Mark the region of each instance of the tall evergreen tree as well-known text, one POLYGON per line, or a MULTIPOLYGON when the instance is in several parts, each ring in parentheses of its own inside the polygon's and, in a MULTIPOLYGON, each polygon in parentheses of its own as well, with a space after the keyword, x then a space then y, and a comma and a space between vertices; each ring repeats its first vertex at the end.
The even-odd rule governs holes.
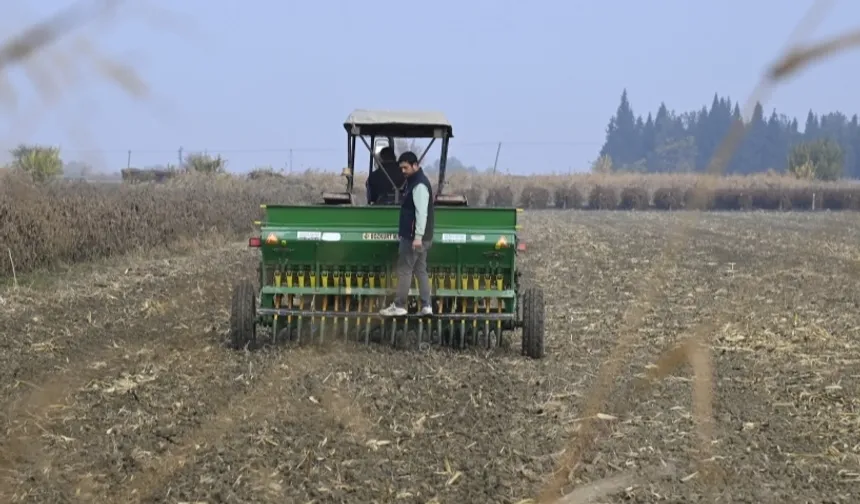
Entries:
POLYGON ((860 178, 860 119, 856 113, 850 117, 839 111, 821 114, 809 109, 802 132, 797 118, 790 118, 773 110, 766 116, 761 104, 757 104, 749 121, 742 118, 739 104, 717 94, 712 97, 710 106, 679 113, 673 112, 665 102, 660 103, 654 115, 650 112, 643 116, 635 116, 625 88, 615 114, 610 119, 600 154, 612 157, 615 169, 658 172, 691 171, 703 171, 708 168, 724 139, 734 127, 743 131, 744 137, 734 155, 724 163, 724 172, 748 174, 772 169, 782 171, 787 170, 789 154, 795 146, 820 139, 830 140, 838 146, 844 158, 844 176, 860 178))
POLYGON ((637 147, 639 132, 636 126, 636 119, 628 99, 626 88, 622 93, 619 105, 615 115, 611 118, 607 128, 606 143, 599 153, 603 155, 610 154, 615 165, 622 166, 634 163, 640 157, 637 147))

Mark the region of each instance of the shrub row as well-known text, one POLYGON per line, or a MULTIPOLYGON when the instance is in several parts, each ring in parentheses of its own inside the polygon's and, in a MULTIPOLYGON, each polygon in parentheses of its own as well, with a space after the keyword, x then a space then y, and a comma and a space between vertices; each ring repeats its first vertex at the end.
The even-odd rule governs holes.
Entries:
POLYGON ((860 187, 837 187, 825 188, 803 187, 719 188, 715 189, 667 187, 657 189, 651 194, 644 187, 625 187, 619 188, 608 185, 595 185, 585 194, 575 186, 556 188, 552 200, 546 188, 526 186, 519 198, 515 198, 510 188, 490 188, 482 202, 480 190, 471 189, 466 193, 471 206, 518 206, 531 209, 561 208, 566 209, 620 210, 701 210, 705 211, 756 210, 788 211, 817 210, 860 210, 860 187))

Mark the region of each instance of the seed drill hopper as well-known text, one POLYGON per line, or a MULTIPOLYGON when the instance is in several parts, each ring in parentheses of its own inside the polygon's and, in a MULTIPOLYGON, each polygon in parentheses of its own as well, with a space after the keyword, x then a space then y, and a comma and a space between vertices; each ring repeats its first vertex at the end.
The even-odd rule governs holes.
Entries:
POLYGON ((344 122, 348 143, 348 163, 344 171, 347 189, 343 192, 324 192, 322 204, 306 206, 270 204, 262 206, 264 215, 248 244, 259 252, 257 279, 240 281, 233 287, 229 337, 234 348, 255 347, 259 342, 258 327, 270 327, 273 340, 290 342, 338 340, 383 343, 402 348, 424 348, 433 344, 457 348, 507 346, 512 331, 522 328, 522 354, 532 358, 544 357, 544 298, 540 287, 523 287, 516 258, 526 247, 517 236, 519 208, 470 208, 464 196, 445 194, 444 189, 448 144, 453 135, 450 122, 440 113, 355 110, 344 122), (395 292, 398 249, 397 223, 402 190, 396 182, 397 170, 372 175, 377 183, 384 175, 386 194, 367 205, 356 205, 353 196, 356 144, 359 138, 370 153, 369 170, 386 170, 392 161, 382 159, 374 147, 382 137, 393 147, 395 138, 431 138, 430 143, 421 155, 421 160, 437 139, 442 142, 435 202, 435 232, 427 260, 432 289, 433 316, 418 315, 418 283, 413 277, 408 316, 385 318, 378 311, 392 302, 395 292))

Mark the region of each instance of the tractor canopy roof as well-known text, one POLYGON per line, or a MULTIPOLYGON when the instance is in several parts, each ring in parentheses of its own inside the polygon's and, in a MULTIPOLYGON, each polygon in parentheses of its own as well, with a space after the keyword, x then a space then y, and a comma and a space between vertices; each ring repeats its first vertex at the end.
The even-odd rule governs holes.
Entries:
POLYGON ((405 138, 453 138, 452 126, 443 113, 435 111, 398 111, 357 109, 350 114, 344 123, 345 130, 352 135, 405 138))

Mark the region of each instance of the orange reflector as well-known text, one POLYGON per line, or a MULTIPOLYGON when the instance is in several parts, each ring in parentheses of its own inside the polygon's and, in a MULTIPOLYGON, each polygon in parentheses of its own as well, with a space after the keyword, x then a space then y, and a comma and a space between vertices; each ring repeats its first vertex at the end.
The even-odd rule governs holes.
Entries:
POLYGON ((267 238, 266 240, 266 244, 273 245, 278 243, 278 239, 275 233, 270 233, 267 238))
POLYGON ((506 238, 504 236, 500 236, 498 240, 495 245, 495 248, 498 249, 505 247, 509 246, 508 245, 506 238))

